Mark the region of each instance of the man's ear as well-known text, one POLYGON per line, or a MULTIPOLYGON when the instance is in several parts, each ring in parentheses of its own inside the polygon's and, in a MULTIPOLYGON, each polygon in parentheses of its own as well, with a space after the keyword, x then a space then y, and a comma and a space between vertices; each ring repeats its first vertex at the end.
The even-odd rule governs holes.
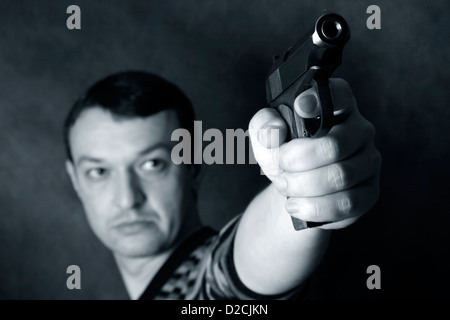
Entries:
POLYGON ((78 180, 76 175, 74 166, 72 161, 71 161, 67 159, 65 162, 66 171, 68 174, 71 180, 73 187, 78 195, 79 192, 79 187, 78 180))

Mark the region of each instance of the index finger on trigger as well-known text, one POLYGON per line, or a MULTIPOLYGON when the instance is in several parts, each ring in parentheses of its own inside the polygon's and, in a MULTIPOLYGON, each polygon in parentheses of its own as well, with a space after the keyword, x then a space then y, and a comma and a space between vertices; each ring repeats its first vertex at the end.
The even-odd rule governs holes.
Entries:
POLYGON ((298 95, 294 101, 294 107, 295 111, 300 117, 308 119, 314 118, 321 115, 320 101, 314 88, 310 88, 298 95))
POLYGON ((354 97, 350 86, 347 81, 341 78, 329 78, 329 85, 333 102, 334 110, 334 115, 337 116, 344 114, 347 116, 356 108, 356 101, 354 97))
POLYGON ((365 146, 372 143, 374 135, 374 129, 367 121, 363 121, 359 118, 351 115, 345 122, 334 126, 326 136, 314 139, 307 138, 305 139, 295 139, 283 144, 280 148, 279 153, 279 165, 282 170, 291 172, 312 170, 347 158, 359 151, 365 146))
MULTIPOLYGON (((329 78, 329 86, 334 108, 334 114, 339 122, 346 118, 352 112, 356 105, 356 102, 349 84, 343 79, 339 78, 329 78)), ((313 88, 309 88, 296 97, 294 101, 294 111, 301 117, 307 119, 311 119, 321 115, 321 102, 316 90, 313 88)))

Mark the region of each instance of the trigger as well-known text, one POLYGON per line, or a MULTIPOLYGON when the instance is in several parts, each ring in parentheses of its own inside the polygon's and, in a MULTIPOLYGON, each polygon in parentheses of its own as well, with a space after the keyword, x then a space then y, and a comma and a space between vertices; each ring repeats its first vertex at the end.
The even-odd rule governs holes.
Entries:
POLYGON ((320 106, 321 112, 320 118, 318 118, 318 121, 312 121, 307 123, 311 126, 311 130, 308 130, 314 138, 318 138, 323 136, 327 134, 333 125, 333 120, 334 110, 332 98, 331 93, 328 82, 328 78, 324 77, 317 77, 311 81, 312 84, 316 91, 318 98, 318 102, 320 106))

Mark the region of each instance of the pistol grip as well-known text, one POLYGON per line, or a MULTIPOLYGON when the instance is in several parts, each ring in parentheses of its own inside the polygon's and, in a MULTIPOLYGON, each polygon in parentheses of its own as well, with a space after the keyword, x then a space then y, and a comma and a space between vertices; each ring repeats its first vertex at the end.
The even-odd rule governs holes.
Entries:
MULTIPOLYGON (((309 137, 314 138, 318 138, 326 135, 332 127, 333 125, 334 110, 332 98, 328 82, 328 77, 319 77, 310 82, 315 89, 319 98, 318 102, 322 113, 317 118, 306 119, 299 116, 292 106, 290 107, 284 104, 279 105, 277 109, 278 111, 285 121, 288 127, 288 140, 299 138, 305 138, 309 137)), ((295 230, 300 230, 312 227, 316 227, 330 223, 331 222, 308 222, 290 216, 295 230)))
MULTIPOLYGON (((295 116, 293 110, 289 107, 287 105, 281 104, 277 109, 278 111, 285 121, 287 125, 289 130, 288 135, 289 135, 288 139, 291 140, 296 138, 297 136, 297 126, 295 116)), ((307 224, 305 221, 295 218, 291 216, 292 223, 295 230, 301 230, 307 228, 307 224)), ((300 117, 296 117, 301 119, 303 119, 300 117)))

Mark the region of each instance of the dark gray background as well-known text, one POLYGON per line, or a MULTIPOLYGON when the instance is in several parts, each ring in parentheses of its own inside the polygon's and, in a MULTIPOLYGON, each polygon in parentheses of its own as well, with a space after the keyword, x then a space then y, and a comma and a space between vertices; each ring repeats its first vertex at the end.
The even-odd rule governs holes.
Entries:
MULTIPOLYGON (((349 228, 334 232, 329 252, 314 277, 311 296, 315 298, 449 298, 449 169, 449 68, 449 1, 283 1, 277 0, 255 1, 43 1, 24 0, 0 2, 0 299, 127 299, 126 293, 111 255, 92 234, 64 169, 65 158, 61 136, 63 119, 70 105, 86 87, 107 74, 128 69, 141 69, 158 73, 179 85, 193 101, 204 128, 246 128, 250 117, 265 103, 264 80, 271 63, 272 55, 283 51, 311 26, 324 8, 344 15, 352 30, 352 38, 345 50, 343 64, 335 75, 343 77, 351 84, 361 111, 377 128, 376 143, 383 156, 380 200, 373 210, 349 228), (71 4, 80 5, 82 14, 82 31, 66 29, 66 8, 71 4), (72 264, 81 266, 82 290, 66 289, 66 267, 72 264), (366 8, 373 3, 381 7, 381 30, 368 30, 366 8), (366 268, 373 263, 381 268, 381 290, 368 290, 366 268)), ((255 165, 214 165, 206 168, 199 206, 204 222, 218 228, 230 218, 244 209, 248 202, 267 182, 255 165)))

